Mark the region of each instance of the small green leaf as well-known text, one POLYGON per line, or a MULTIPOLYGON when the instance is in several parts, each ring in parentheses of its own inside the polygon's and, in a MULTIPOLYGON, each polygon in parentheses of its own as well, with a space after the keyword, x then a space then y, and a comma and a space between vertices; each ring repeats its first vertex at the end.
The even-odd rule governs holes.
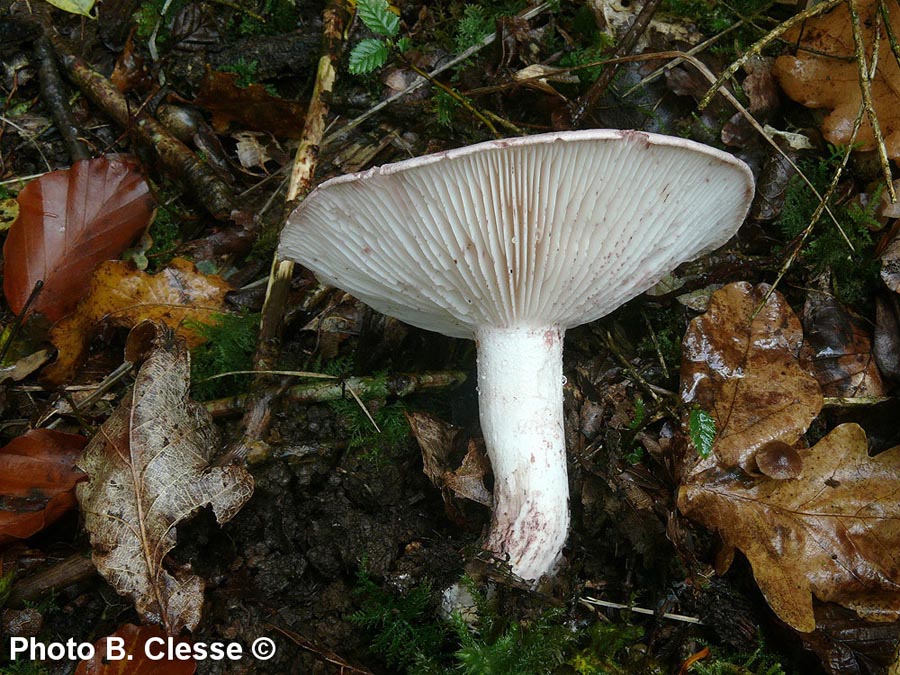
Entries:
POLYGON ((397 40, 396 45, 399 52, 403 53, 407 51, 411 48, 412 44, 412 40, 408 37, 404 36, 404 37, 397 40))
POLYGON ((711 414, 699 407, 695 406, 691 411, 689 418, 689 434, 692 442, 700 457, 705 459, 709 457, 712 452, 713 445, 716 434, 716 429, 715 420, 711 414))
POLYGON ((387 0, 357 0, 357 13, 360 19, 367 28, 376 34, 387 37, 396 36, 399 30, 400 18, 391 11, 387 0))
POLYGON ((352 74, 365 74, 369 73, 383 65, 387 60, 389 53, 388 46, 380 40, 369 38, 361 41, 354 47, 350 54, 349 61, 349 72, 352 74))

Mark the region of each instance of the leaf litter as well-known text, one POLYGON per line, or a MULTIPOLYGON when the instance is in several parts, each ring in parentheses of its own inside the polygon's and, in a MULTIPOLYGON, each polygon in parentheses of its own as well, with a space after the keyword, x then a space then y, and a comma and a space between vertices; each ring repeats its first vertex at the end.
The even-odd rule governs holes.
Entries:
POLYGON ((163 326, 158 326, 153 348, 139 370, 131 394, 125 397, 88 445, 78 465, 90 478, 78 488, 78 496, 93 549, 93 559, 99 572, 121 594, 131 596, 140 615, 148 622, 161 624, 170 635, 178 635, 182 629, 194 630, 201 619, 204 581, 186 566, 178 566, 165 558, 176 544, 176 527, 202 507, 210 506, 220 524, 231 520, 253 493, 253 479, 246 469, 237 465, 211 466, 212 455, 220 446, 219 433, 205 409, 189 398, 189 357, 185 342, 163 326))
POLYGON ((888 622, 900 618, 900 490, 900 446, 869 458, 865 431, 856 424, 841 424, 809 449, 801 439, 822 403, 818 384, 800 358, 802 338, 799 321, 778 292, 771 294, 763 310, 752 319, 752 310, 768 288, 740 283, 729 285, 713 295, 708 313, 693 320, 686 336, 682 372, 682 399, 708 407, 720 429, 710 460, 688 460, 677 498, 681 512, 720 534, 726 547, 740 549, 750 562, 756 580, 770 606, 780 618, 801 633, 816 629, 812 597, 854 609, 863 618, 888 622), (771 380, 765 391, 758 385, 764 379, 771 380))

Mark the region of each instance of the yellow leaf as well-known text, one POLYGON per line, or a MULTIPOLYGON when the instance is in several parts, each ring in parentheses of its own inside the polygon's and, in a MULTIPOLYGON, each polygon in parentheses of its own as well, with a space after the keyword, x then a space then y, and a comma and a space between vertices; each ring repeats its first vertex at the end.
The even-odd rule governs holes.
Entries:
POLYGON ((213 315, 227 311, 224 302, 225 294, 232 288, 221 277, 201 274, 193 263, 182 259, 174 259, 168 267, 153 275, 138 271, 129 263, 121 261, 107 261, 98 266, 93 275, 88 291, 75 312, 56 323, 51 330, 50 339, 58 349, 58 360, 44 371, 44 378, 53 383, 62 383, 70 379, 86 356, 92 335, 103 326, 130 328, 145 320, 152 320, 166 324, 187 341, 190 348, 203 342, 203 338, 188 326, 185 321, 208 322, 213 315))
POLYGON ((48 3, 64 11, 71 13, 85 16, 92 19, 97 18, 90 13, 96 4, 96 0, 47 0, 48 3))

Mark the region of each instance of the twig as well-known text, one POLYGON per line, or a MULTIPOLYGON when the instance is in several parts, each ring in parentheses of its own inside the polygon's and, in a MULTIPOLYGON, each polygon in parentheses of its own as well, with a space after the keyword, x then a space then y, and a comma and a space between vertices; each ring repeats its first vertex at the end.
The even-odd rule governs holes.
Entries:
POLYGON ((668 619, 699 625, 704 625, 701 619, 684 615, 671 613, 664 613, 660 614, 650 609, 601 600, 586 596, 578 600, 584 605, 591 607, 597 606, 615 609, 620 609, 642 614, 653 616, 657 616, 668 619))
POLYGON ((0 349, 0 363, 4 359, 11 345, 15 339, 20 329, 29 309, 41 292, 44 286, 43 280, 39 280, 35 282, 34 287, 21 311, 16 317, 9 332, 5 341, 0 349))
POLYGON ((272 624, 268 624, 269 627, 279 632, 300 647, 315 655, 321 660, 325 662, 338 667, 340 675, 375 675, 371 671, 353 665, 332 651, 315 643, 299 634, 272 624))
POLYGON ((72 162, 90 158, 90 154, 86 145, 79 137, 79 131, 75 123, 65 92, 64 86, 59 74, 52 47, 45 35, 40 35, 35 42, 34 49, 38 64, 41 96, 52 114, 72 162))
MULTIPOLYGON (((389 97, 325 137, 322 144, 327 145, 356 127, 386 107, 426 84, 428 80, 422 79, 417 79, 404 89, 389 97)), ((456 65, 466 60, 482 49, 495 41, 497 35, 493 33, 483 38, 481 42, 471 47, 449 61, 429 72, 428 75, 433 78, 456 65)), ((515 15, 520 19, 527 20, 538 16, 551 6, 552 2, 545 2, 515 15)))
MULTIPOLYGON (((344 26, 350 13, 348 0, 329 0, 323 13, 322 53, 319 60, 315 84, 306 116, 302 136, 292 166, 287 192, 282 223, 284 223, 298 201, 310 191, 316 169, 331 97, 344 40, 344 26)), ((253 361, 254 370, 275 370, 280 352, 284 313, 294 269, 294 261, 280 260, 276 254, 273 260, 260 326, 260 333, 253 361)), ((278 396, 278 390, 266 388, 262 377, 257 375, 251 388, 251 396, 243 400, 247 406, 242 423, 242 438, 223 456, 223 462, 245 458, 252 446, 258 446, 269 425, 272 401, 278 396)))
POLYGON ((70 80, 95 104, 99 107, 121 127, 132 134, 135 141, 156 155, 167 172, 187 187, 203 207, 216 218, 227 219, 233 210, 233 197, 231 188, 209 169, 194 153, 153 118, 143 112, 133 113, 129 102, 112 84, 109 80, 92 69, 83 59, 74 55, 62 38, 54 32, 48 32, 48 36, 70 80))
MULTIPOLYGON (((683 59, 677 58, 658 68, 635 84, 627 90, 621 95, 623 99, 628 97, 642 87, 654 81, 666 72, 682 63, 683 59)), ((742 19, 724 30, 693 47, 685 53, 693 55, 700 53, 729 33, 739 28, 745 23, 742 19)))
POLYGON ((434 77, 411 62, 407 59, 403 59, 404 64, 425 80, 445 93, 455 100, 466 110, 484 124, 495 138, 501 138, 501 136, 491 121, 486 117, 484 113, 472 105, 470 101, 452 88, 435 79, 434 77))
POLYGON ((894 397, 884 396, 868 396, 864 397, 825 397, 823 400, 823 408, 849 407, 862 407, 876 405, 894 400, 894 397))
POLYGON ((13 607, 21 607, 25 602, 34 600, 52 591, 61 589, 92 577, 96 572, 96 568, 90 557, 80 554, 75 554, 48 568, 29 576, 13 585, 6 605, 13 607))
POLYGON ((796 25, 812 17, 828 11, 846 0, 825 0, 819 4, 809 7, 783 22, 752 45, 736 60, 716 78, 713 84, 701 100, 698 106, 700 110, 706 107, 713 97, 734 74, 748 61, 753 57, 758 55, 770 44, 782 36, 786 32, 796 25))
POLYGON ((876 25, 872 56, 871 71, 868 66, 857 4, 857 0, 848 0, 855 54, 858 68, 859 84, 866 115, 872 130, 887 190, 892 202, 896 202, 897 198, 895 193, 889 161, 882 131, 874 106, 872 94, 872 81, 876 72, 881 36, 881 13, 876 14, 876 25))
MULTIPOLYGON (((588 90, 578 101, 571 115, 571 124, 573 128, 578 128, 605 92, 617 72, 618 64, 614 63, 605 66, 588 90)), ((633 50, 639 39, 646 30, 652 17, 660 4, 661 0, 645 0, 643 7, 624 36, 619 42, 613 54, 616 57, 625 56, 633 50)))
MULTIPOLYGON (((296 385, 283 390, 269 390, 273 399, 276 392, 282 397, 297 403, 318 403, 345 398, 347 389, 352 389, 361 399, 388 396, 404 397, 418 392, 450 388, 457 386, 466 380, 466 374, 461 371, 437 371, 413 374, 390 376, 386 379, 382 377, 350 377, 337 382, 326 382, 296 385)), ((209 401, 202 405, 215 417, 221 417, 242 413, 256 394, 245 394, 209 401)))

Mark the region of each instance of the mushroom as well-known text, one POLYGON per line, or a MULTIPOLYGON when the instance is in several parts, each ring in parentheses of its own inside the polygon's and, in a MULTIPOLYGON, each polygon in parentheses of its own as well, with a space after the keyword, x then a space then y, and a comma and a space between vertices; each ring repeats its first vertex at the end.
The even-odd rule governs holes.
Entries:
POLYGON ((753 176, 745 164, 724 152, 684 139, 634 131, 585 130, 492 141, 395 163, 325 181, 293 211, 282 233, 279 256, 301 262, 324 281, 348 291, 378 311, 424 329, 476 341, 480 421, 494 477, 493 517, 484 547, 507 560, 514 574, 533 582, 554 570, 566 539, 569 522, 568 487, 563 419, 563 339, 566 329, 599 319, 651 286, 678 265, 725 243, 743 222, 753 193, 753 176))

